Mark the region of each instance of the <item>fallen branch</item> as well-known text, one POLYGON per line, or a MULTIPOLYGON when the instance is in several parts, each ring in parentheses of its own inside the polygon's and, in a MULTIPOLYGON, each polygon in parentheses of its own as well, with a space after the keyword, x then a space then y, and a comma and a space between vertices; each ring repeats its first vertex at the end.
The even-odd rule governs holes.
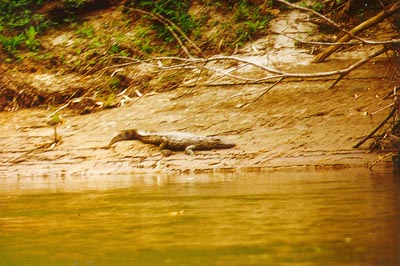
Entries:
POLYGON ((255 102, 259 100, 262 97, 273 88, 285 78, 282 78, 280 79, 274 83, 262 93, 257 97, 250 102, 255 102))
MULTIPOLYGON (((389 17, 397 11, 400 10, 400 2, 395 3, 388 8, 380 12, 375 16, 367 20, 355 27, 349 31, 344 29, 341 26, 325 16, 313 10, 308 8, 295 5, 283 0, 276 0, 291 7, 311 13, 321 18, 329 23, 339 30, 346 34, 336 43, 343 43, 343 45, 347 45, 349 40, 356 39, 362 43, 365 44, 375 45, 380 44, 395 44, 400 42, 400 40, 398 39, 383 42, 366 40, 355 35, 358 33, 380 22, 386 18, 389 17)), ((314 58, 313 63, 318 63, 322 62, 341 47, 341 45, 336 44, 329 47, 314 58)))
POLYGON ((275 0, 277 1, 287 5, 293 8, 308 12, 313 14, 321 18, 326 21, 333 26, 338 30, 347 34, 358 40, 363 41, 363 39, 355 35, 349 31, 348 31, 338 24, 327 17, 311 9, 293 4, 288 2, 284 0, 275 0))
POLYGON ((400 44, 400 39, 394 39, 383 41, 373 41, 369 40, 361 39, 363 41, 359 41, 337 42, 326 42, 320 41, 322 42, 314 41, 308 41, 300 39, 299 39, 288 34, 281 33, 279 32, 273 31, 271 32, 278 35, 282 35, 288 38, 301 43, 306 44, 312 45, 337 46, 351 46, 363 44, 376 45, 396 44, 400 44))
POLYGON ((223 100, 217 102, 206 108, 195 113, 196 114, 198 114, 206 111, 212 108, 230 100, 234 98, 242 96, 246 96, 250 95, 255 94, 261 91, 262 93, 254 99, 244 104, 239 105, 238 107, 240 108, 242 107, 258 100, 269 91, 274 87, 281 81, 284 79, 282 77, 281 79, 277 81, 269 87, 267 89, 263 88, 264 89, 257 90, 250 92, 242 92, 232 95, 229 97, 223 100))
MULTIPOLYGON (((312 73, 293 73, 287 72, 262 64, 255 62, 250 59, 234 56, 216 56, 208 58, 199 58, 159 57, 143 60, 143 63, 150 64, 154 69, 158 69, 158 71, 169 71, 177 69, 198 69, 200 70, 195 79, 191 84, 187 82, 181 85, 188 87, 193 87, 198 86, 201 76, 205 69, 218 74, 218 76, 201 85, 206 86, 215 86, 221 84, 211 84, 222 77, 226 77, 242 81, 241 83, 228 84, 231 85, 256 84, 269 83, 273 80, 278 80, 282 78, 299 78, 301 79, 324 78, 332 76, 339 76, 329 88, 333 87, 348 74, 366 63, 372 59, 388 51, 391 47, 385 46, 364 58, 345 68, 337 70, 312 73), (260 78, 254 78, 231 74, 235 71, 244 66, 252 66, 270 74, 260 78), (235 69, 225 70, 214 67, 208 67, 207 65, 213 62, 217 62, 220 61, 233 61, 241 64, 237 67, 235 69), (168 64, 165 63, 167 60, 168 64)), ((135 64, 139 62, 135 59, 134 61, 135 64)), ((106 68, 113 68, 110 66, 106 68)), ((130 58, 124 58, 128 60, 130 58)))
MULTIPOLYGON (((354 67, 353 69, 357 68, 366 63, 373 58, 378 56, 388 51, 389 50, 387 46, 383 46, 381 49, 368 56, 363 59, 359 61, 355 64, 352 66, 354 67)), ((349 71, 340 73, 338 78, 337 79, 329 88, 333 88, 344 76, 351 72, 351 70, 349 71)))
POLYGON ((377 160, 370 164, 368 167, 369 170, 373 170, 371 169, 377 164, 382 161, 386 158, 393 155, 393 152, 390 152, 388 153, 383 156, 379 156, 377 160))
MULTIPOLYGON (((383 47, 383 48, 368 56, 362 59, 346 68, 338 70, 324 72, 308 73, 290 73, 282 71, 254 62, 250 60, 233 56, 218 56, 210 58, 203 60, 208 62, 226 60, 233 60, 251 65, 270 73, 276 74, 277 75, 267 77, 257 80, 258 81, 270 79, 274 78, 313 78, 333 76, 338 75, 342 77, 346 75, 355 69, 361 66, 373 58, 387 51, 388 49, 387 47, 383 47)), ((334 85, 339 81, 337 80, 334 85)))
POLYGON ((357 148, 363 144, 366 141, 374 135, 380 128, 386 124, 389 120, 396 112, 396 108, 392 108, 392 109, 388 116, 373 130, 365 137, 359 142, 355 145, 354 144, 353 148, 357 148))
MULTIPOLYGON (((400 9, 400 2, 396 4, 395 4, 386 11, 386 10, 382 11, 377 15, 373 17, 353 28, 350 32, 351 34, 346 35, 341 38, 338 42, 340 43, 349 41, 350 39, 354 38, 355 34, 356 34, 378 23, 391 15, 396 11, 400 9)), ((312 62, 315 63, 319 63, 323 61, 340 48, 340 46, 331 46, 316 56, 312 62)), ((372 43, 362 39, 360 40, 365 44, 372 44, 372 43)))

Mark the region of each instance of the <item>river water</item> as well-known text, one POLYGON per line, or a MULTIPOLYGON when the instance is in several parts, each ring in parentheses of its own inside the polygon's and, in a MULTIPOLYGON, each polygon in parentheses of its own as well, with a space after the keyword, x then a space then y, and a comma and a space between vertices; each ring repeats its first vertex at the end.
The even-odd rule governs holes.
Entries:
POLYGON ((387 169, 374 172, 362 169, 347 169, 331 171, 287 171, 204 174, 85 176, 0 177, 0 265, 400 265, 400 178, 387 169))

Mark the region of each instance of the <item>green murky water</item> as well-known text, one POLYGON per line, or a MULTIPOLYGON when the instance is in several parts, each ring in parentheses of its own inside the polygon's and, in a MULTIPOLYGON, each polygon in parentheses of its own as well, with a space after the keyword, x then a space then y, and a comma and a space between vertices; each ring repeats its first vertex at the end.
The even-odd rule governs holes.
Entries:
POLYGON ((394 176, 390 171, 378 173, 357 169, 335 171, 307 172, 288 171, 252 173, 185 175, 169 176, 158 175, 76 176, 0 178, 0 265, 400 265, 400 178, 394 176))

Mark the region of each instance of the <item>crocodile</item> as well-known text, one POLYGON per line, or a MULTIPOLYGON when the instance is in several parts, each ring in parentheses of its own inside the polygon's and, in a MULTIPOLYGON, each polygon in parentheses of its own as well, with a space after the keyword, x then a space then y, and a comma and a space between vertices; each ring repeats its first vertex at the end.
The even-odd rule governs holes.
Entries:
POLYGON ((138 140, 144 143, 149 144, 157 145, 161 150, 165 149, 175 151, 185 151, 186 154, 193 154, 195 150, 202 150, 223 149, 235 147, 234 143, 227 142, 218 137, 212 136, 201 136, 183 132, 148 132, 135 129, 130 129, 128 130, 123 130, 110 141, 108 147, 110 147, 115 143, 119 141, 126 140, 138 140))

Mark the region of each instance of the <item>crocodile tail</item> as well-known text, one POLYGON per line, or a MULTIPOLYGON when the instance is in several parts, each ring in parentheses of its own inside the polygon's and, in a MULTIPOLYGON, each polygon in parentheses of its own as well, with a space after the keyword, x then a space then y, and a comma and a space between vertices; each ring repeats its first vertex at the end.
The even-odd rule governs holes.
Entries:
POLYGON ((132 129, 130 130, 124 130, 119 133, 119 134, 114 137, 113 137, 108 146, 109 147, 110 147, 115 143, 119 141, 128 140, 132 140, 137 139, 137 136, 138 132, 136 129, 132 129))

